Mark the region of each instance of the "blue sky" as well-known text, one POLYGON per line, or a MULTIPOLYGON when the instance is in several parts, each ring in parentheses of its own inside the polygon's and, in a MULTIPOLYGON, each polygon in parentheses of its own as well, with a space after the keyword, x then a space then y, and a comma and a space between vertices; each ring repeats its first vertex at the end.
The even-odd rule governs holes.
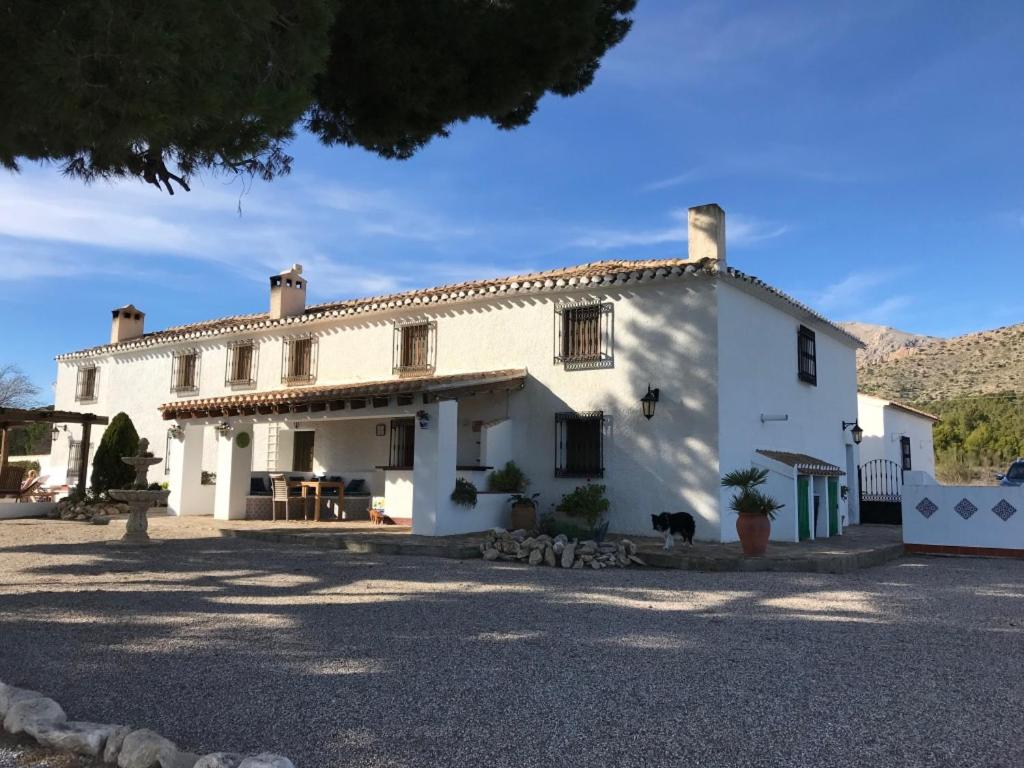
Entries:
POLYGON ((748 2, 640 0, 631 36, 608 55, 593 87, 575 99, 546 98, 530 126, 508 134, 480 122, 463 125, 407 162, 386 161, 357 150, 325 149, 304 136, 294 142, 295 172, 288 179, 249 186, 215 177, 197 179, 192 192, 170 198, 138 182, 86 187, 62 179, 54 168, 27 167, 20 175, 0 175, 0 265, 6 278, 0 315, 5 361, 20 363, 49 397, 56 354, 107 341, 110 308, 132 301, 147 312, 147 329, 266 308, 266 277, 294 262, 304 263, 314 302, 611 258, 656 258, 685 254, 684 208, 714 200, 728 211, 729 262, 784 289, 834 318, 880 322, 923 334, 950 335, 1024 321, 1021 257, 1024 246, 1024 52, 1024 5, 1019 2, 748 2))

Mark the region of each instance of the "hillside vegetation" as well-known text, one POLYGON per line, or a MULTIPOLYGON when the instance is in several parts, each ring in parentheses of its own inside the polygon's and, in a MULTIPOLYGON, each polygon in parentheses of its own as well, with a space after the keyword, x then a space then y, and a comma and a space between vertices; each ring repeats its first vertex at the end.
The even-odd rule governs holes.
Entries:
POLYGON ((858 358, 859 391, 902 401, 939 416, 942 421, 934 428, 937 474, 944 483, 992 482, 995 471, 1003 472, 1013 459, 1024 454, 1024 324, 975 333, 949 339, 915 335, 885 327, 859 323, 847 323, 846 329, 863 340, 868 347, 858 358))

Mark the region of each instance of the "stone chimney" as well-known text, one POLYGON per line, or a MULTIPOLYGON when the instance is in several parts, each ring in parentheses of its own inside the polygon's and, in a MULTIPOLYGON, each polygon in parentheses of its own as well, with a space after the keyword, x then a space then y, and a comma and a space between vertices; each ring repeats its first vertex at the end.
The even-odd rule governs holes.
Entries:
POLYGON ((707 258, 716 261, 722 267, 726 266, 725 212, 717 203, 712 203, 688 208, 688 260, 697 261, 707 258))
POLYGON ((270 319, 277 319, 301 315, 305 312, 306 298, 306 282, 302 275, 303 268, 301 264, 293 264, 290 269, 270 278, 270 319))
POLYGON ((129 304, 112 310, 112 321, 110 343, 114 344, 138 338, 144 334, 144 320, 145 314, 132 305, 129 304))

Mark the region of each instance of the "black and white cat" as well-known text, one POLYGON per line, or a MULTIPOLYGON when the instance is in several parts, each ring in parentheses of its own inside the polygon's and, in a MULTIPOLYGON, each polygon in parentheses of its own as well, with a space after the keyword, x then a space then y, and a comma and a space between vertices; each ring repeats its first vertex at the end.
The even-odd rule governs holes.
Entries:
POLYGON ((673 548, 675 535, 681 536, 682 540, 692 546, 695 529, 695 521, 691 514, 684 512, 672 513, 664 512, 657 515, 651 514, 654 531, 664 532, 665 540, 664 549, 669 550, 673 548))

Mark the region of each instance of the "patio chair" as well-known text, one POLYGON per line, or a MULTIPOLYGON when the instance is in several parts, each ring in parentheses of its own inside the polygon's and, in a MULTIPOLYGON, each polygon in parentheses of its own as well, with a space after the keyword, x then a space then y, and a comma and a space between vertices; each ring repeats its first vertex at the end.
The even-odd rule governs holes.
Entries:
POLYGON ((284 519, 289 521, 289 490, 287 480, 283 474, 271 474, 270 477, 272 489, 272 520, 276 520, 276 514, 278 505, 283 503, 284 509, 284 519))
POLYGON ((0 498, 9 497, 19 498, 22 494, 23 488, 23 481, 26 471, 24 467, 20 466, 9 465, 0 469, 0 498))
POLYGON ((22 483, 21 493, 16 501, 31 501, 50 500, 38 498, 44 493, 44 486, 49 476, 39 476, 34 470, 30 470, 22 483))

